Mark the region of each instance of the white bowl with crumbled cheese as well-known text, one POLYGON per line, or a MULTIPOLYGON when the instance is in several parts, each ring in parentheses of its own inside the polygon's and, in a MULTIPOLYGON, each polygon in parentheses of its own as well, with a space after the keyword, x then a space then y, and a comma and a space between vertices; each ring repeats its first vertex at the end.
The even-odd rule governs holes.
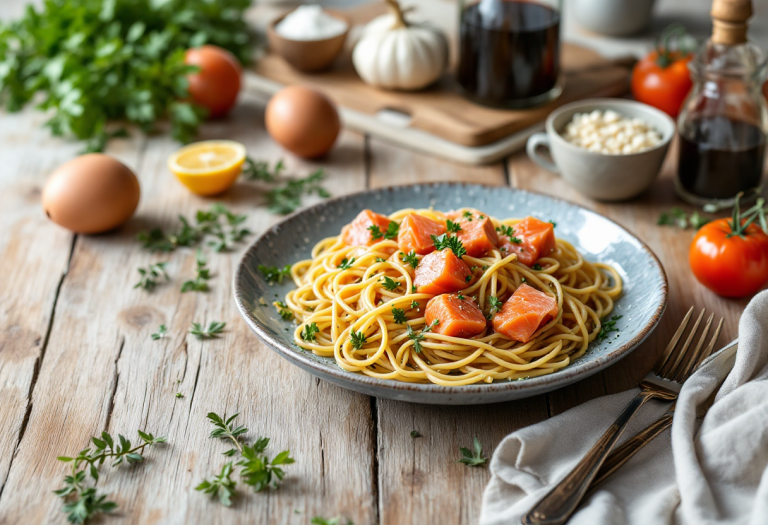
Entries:
POLYGON ((565 105, 551 113, 546 122, 544 132, 534 134, 529 139, 526 147, 529 157, 544 169, 558 173, 580 192, 596 200, 609 201, 625 200, 635 197, 647 189, 656 179, 675 131, 675 123, 669 116, 653 107, 635 101, 619 99, 589 99, 565 105), (551 160, 542 152, 545 148, 549 150, 551 160))

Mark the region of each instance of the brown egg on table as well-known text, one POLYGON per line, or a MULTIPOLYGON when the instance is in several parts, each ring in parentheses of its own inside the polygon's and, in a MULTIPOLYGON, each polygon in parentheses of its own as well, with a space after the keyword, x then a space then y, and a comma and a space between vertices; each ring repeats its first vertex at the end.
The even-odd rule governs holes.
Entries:
POLYGON ((114 158, 104 154, 86 154, 67 162, 56 169, 49 178, 42 192, 42 206, 47 216, 56 223, 74 232, 88 234, 104 232, 116 228, 128 220, 137 208, 140 196, 140 187, 137 178, 129 168, 114 158))
POLYGON ((292 153, 304 158, 314 158, 322 156, 332 148, 338 136, 341 126, 339 116, 335 106, 329 98, 320 92, 304 86, 295 85, 284 88, 273 96, 266 107, 265 122, 267 130, 274 140, 292 153))

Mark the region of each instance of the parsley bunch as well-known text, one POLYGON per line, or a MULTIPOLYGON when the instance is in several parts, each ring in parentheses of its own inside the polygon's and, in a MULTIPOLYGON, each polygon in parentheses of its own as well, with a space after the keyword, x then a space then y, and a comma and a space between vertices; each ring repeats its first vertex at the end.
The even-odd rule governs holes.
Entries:
POLYGON ((159 120, 169 117, 174 138, 186 142, 192 139, 204 115, 204 110, 188 102, 189 90, 187 75, 198 69, 184 63, 185 49, 208 43, 228 49, 243 63, 249 63, 255 37, 244 19, 244 11, 251 6, 252 0, 82 0, 46 0, 39 9, 29 6, 20 20, 0 25, 0 102, 10 111, 17 111, 39 98, 38 108, 52 115, 46 124, 54 135, 72 136, 87 141, 86 151, 102 151, 110 137, 127 134, 124 129, 109 130, 108 121, 122 121, 136 125, 146 132, 152 131, 159 120))
POLYGON ((251 445, 242 441, 240 436, 249 431, 243 425, 235 426, 233 422, 239 414, 228 417, 222 417, 212 412, 206 416, 215 427, 209 437, 230 440, 236 447, 224 452, 225 456, 231 457, 240 454, 241 460, 236 463, 229 462, 224 465, 220 473, 211 479, 203 480, 195 489, 218 498, 221 504, 225 506, 230 506, 232 497, 236 495, 236 482, 231 478, 235 466, 241 467, 240 474, 244 483, 252 487, 255 492, 260 492, 271 486, 277 489, 279 481, 283 479, 285 474, 281 466, 295 463, 288 450, 282 451, 270 460, 265 452, 270 440, 269 438, 260 437, 251 445))

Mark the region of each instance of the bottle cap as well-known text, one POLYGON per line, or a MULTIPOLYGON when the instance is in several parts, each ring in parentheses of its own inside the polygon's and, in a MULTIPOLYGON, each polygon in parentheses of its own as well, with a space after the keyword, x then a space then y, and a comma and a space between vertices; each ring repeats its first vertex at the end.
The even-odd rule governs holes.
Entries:
POLYGON ((747 22, 753 14, 752 0, 714 0, 712 6, 711 14, 713 25, 712 42, 725 45, 737 45, 747 42, 747 32, 748 26, 747 22))

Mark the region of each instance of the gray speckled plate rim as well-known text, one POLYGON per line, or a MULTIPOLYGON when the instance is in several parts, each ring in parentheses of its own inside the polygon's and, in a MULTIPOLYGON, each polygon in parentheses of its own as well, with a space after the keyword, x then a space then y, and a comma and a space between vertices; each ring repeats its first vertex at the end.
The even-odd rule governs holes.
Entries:
POLYGON ((609 218, 570 201, 541 193, 516 188, 475 183, 447 182, 437 182, 392 186, 360 191, 325 200, 307 208, 294 212, 272 226, 256 239, 242 255, 233 279, 233 290, 238 311, 256 335, 283 358, 318 376, 341 386, 372 395, 371 390, 390 391, 389 398, 418 403, 435 403, 462 404, 458 399, 465 397, 489 399, 475 401, 469 404, 491 403, 532 396, 566 386, 603 370, 638 347, 656 328, 666 308, 668 295, 668 281, 663 266, 653 251, 633 233, 609 218), (448 387, 427 383, 407 383, 375 378, 321 363, 284 344, 266 332, 248 309, 238 284, 245 269, 245 262, 251 252, 299 216, 333 207, 339 203, 357 198, 367 194, 384 193, 411 187, 434 188, 446 186, 517 192, 566 204, 596 215, 611 223, 635 240, 643 251, 649 256, 661 276, 662 284, 659 304, 649 321, 631 340, 600 356, 567 367, 555 373, 519 381, 478 384, 454 387, 448 387))

